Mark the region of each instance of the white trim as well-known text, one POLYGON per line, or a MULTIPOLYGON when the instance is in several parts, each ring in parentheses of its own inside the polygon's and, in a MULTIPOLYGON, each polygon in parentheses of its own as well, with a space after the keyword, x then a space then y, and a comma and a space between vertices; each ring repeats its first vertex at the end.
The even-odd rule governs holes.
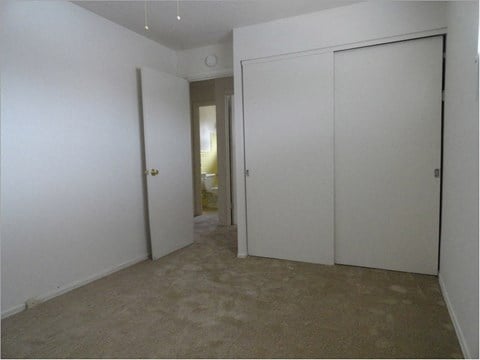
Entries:
POLYGON ((231 156, 231 133, 232 120, 231 122, 233 106, 230 105, 234 102, 232 94, 224 94, 224 119, 225 147, 224 151, 225 157, 225 199, 226 225, 230 226, 233 224, 232 219, 232 179, 231 175, 232 171, 231 156))
POLYGON ((459 323, 452 304, 449 297, 446 287, 441 274, 439 274, 438 277, 439 282, 442 294, 444 299, 450 316, 454 326, 459 343, 465 359, 471 359, 472 357, 470 352, 465 338, 463 332, 459 323))
POLYGON ((26 306, 25 304, 20 304, 13 307, 12 307, 1 314, 1 318, 3 319, 25 310, 26 306))
POLYGON ((215 71, 207 73, 199 74, 191 76, 183 76, 184 78, 190 82, 197 81, 207 80, 226 77, 230 77, 233 76, 233 70, 217 70, 219 71, 215 71))
MULTIPOLYGON (((40 302, 44 302, 58 296, 80 287, 99 279, 131 266, 138 263, 148 259, 150 255, 144 254, 133 259, 125 262, 119 265, 108 268, 107 270, 82 280, 74 282, 38 297, 35 297, 35 300, 39 300, 40 302)), ((1 318, 3 319, 10 316, 20 312, 26 308, 26 304, 21 304, 14 306, 1 313, 1 318)))
POLYGON ((237 258, 246 258, 248 255, 245 253, 238 253, 237 256, 237 258))
POLYGON ((448 32, 446 27, 427 31, 416 32, 395 36, 374 39, 365 41, 361 41, 352 43, 348 43, 332 46, 289 53, 285 53, 276 55, 272 55, 264 57, 241 60, 242 65, 267 62, 305 56, 315 55, 325 53, 332 52, 355 49, 355 48, 386 44, 394 42, 418 39, 425 37, 444 35, 448 32))

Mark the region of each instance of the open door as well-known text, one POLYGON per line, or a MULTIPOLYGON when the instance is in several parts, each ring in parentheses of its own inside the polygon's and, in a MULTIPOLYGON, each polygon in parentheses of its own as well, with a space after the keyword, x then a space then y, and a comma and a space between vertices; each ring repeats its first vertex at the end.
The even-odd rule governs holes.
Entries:
POLYGON ((154 260, 192 243, 193 239, 193 226, 192 207, 193 201, 191 151, 191 137, 189 107, 189 89, 187 80, 171 75, 144 68, 141 72, 144 137, 146 164, 149 220, 152 256, 154 260))

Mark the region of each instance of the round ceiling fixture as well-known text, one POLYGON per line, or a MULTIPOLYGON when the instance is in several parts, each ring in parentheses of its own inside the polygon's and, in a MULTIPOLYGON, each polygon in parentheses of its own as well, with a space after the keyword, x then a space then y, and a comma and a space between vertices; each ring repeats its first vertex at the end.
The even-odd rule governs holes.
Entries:
POLYGON ((205 58, 205 63, 208 67, 212 67, 216 65, 217 63, 217 59, 216 55, 210 55, 205 58))

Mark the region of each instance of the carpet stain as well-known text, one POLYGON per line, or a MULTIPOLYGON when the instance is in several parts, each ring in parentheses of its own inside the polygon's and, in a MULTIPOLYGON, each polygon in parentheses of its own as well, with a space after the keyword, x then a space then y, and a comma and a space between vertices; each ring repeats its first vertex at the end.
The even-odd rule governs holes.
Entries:
POLYGON ((1 354, 3 358, 440 358, 460 358, 461 351, 439 289, 437 277, 340 265, 329 266, 255 257, 236 258, 236 231, 234 227, 219 227, 213 215, 195 218, 195 243, 156 261, 145 261, 79 288, 3 320, 1 332, 1 354))

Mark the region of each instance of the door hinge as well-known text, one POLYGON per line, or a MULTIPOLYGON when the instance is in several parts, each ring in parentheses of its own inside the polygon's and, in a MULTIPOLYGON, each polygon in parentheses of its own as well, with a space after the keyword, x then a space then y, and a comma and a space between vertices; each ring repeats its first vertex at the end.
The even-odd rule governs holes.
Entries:
POLYGON ((441 95, 442 98, 443 103, 445 100, 445 90, 442 90, 442 97, 441 95))
POLYGON ((249 169, 246 169, 245 172, 245 177, 249 177, 250 175, 249 169))
POLYGON ((434 171, 434 176, 435 178, 439 178, 440 176, 440 169, 438 168, 437 167, 434 171))

